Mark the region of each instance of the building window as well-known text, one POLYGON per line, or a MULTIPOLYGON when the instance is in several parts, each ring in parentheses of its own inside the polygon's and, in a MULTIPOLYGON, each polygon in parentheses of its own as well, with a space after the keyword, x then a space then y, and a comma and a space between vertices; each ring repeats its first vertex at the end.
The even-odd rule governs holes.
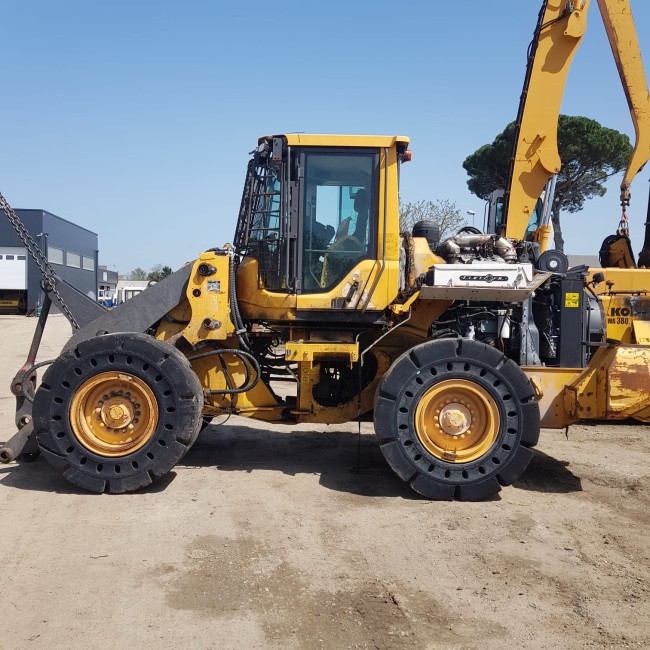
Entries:
POLYGON ((107 274, 106 270, 105 272, 104 270, 102 280, 106 282, 107 280, 108 282, 107 274))
POLYGON ((84 270, 93 271, 95 270, 95 260, 92 258, 88 258, 90 257, 83 256, 83 268, 84 270))
POLYGON ((64 263, 64 253, 62 249, 50 246, 48 248, 48 259, 51 263, 63 265, 64 263))
POLYGON ((79 268, 81 267, 81 256, 78 254, 70 252, 66 252, 66 263, 68 267, 79 268))
POLYGON ((14 260, 15 258, 15 256, 13 255, 9 255, 9 254, 5 256, 6 261, 7 260, 14 260))
POLYGON ((26 256, 24 255, 18 255, 17 258, 17 260, 24 261, 26 260, 26 256))

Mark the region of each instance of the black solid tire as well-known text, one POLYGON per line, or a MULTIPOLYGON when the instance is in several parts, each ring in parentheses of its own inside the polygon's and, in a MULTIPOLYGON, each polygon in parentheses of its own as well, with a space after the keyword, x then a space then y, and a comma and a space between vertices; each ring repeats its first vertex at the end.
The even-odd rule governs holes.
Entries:
POLYGON ((202 420, 203 398, 202 387, 186 358, 176 348, 142 333, 121 333, 96 337, 80 343, 73 349, 60 356, 48 369, 35 396, 33 414, 39 447, 47 461, 60 470, 68 481, 91 492, 124 493, 144 487, 169 472, 184 455, 197 438, 202 420), (70 405, 75 393, 87 380, 104 371, 128 372, 146 383, 155 396, 159 414, 156 428, 150 440, 141 448, 128 455, 116 457, 94 454, 79 442, 70 425, 70 405))
POLYGON ((503 485, 510 485, 524 472, 533 456, 532 448, 539 441, 540 417, 534 389, 520 367, 496 349, 474 340, 457 339, 426 342, 411 349, 398 358, 381 380, 376 393, 374 413, 375 430, 384 456, 393 470, 417 492, 428 498, 438 500, 484 500, 498 493, 503 485), (437 383, 449 379, 470 380, 491 396, 499 408, 500 427, 493 446, 479 458, 467 463, 446 462, 428 451, 418 437, 415 426, 415 413, 418 402, 427 390, 437 383))
POLYGON ((21 452, 17 459, 18 461, 28 463, 35 462, 40 455, 40 450, 37 450, 33 452, 21 452))

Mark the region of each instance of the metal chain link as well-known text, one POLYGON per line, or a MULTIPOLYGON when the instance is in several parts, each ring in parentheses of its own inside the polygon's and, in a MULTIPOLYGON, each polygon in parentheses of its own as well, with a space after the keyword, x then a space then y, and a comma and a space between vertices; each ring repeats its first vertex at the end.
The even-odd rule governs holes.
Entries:
POLYGON ((64 314, 75 330, 79 330, 79 325, 57 289, 57 277, 53 268, 40 248, 18 216, 2 194, 0 192, 0 206, 6 215, 9 221, 41 273, 43 289, 53 295, 64 314))

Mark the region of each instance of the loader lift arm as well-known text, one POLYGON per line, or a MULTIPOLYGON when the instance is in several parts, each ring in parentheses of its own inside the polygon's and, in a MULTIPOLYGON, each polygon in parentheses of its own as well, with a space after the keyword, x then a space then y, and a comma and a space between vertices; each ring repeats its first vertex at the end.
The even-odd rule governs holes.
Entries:
MULTIPOLYGON (((522 238, 541 192, 549 178, 560 171, 561 165, 557 143, 557 132, 561 103, 570 65, 585 32, 590 0, 552 2, 548 0, 542 5, 529 54, 525 80, 516 121, 515 146, 511 160, 508 186, 505 199, 506 236, 518 239, 522 238)), ((621 201, 624 209, 629 204, 631 182, 650 157, 650 101, 645 73, 629 0, 597 0, 602 18, 628 103, 636 135, 635 147, 621 186, 621 201)), ((550 234, 550 226, 536 235, 544 251, 550 234)))

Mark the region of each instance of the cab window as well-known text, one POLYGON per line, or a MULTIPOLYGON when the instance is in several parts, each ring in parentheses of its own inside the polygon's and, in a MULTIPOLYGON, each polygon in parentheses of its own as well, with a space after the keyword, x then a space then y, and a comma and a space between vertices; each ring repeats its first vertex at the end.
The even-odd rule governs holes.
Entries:
POLYGON ((303 292, 315 293, 328 291, 342 281, 348 272, 361 260, 375 257, 376 246, 378 153, 353 151, 343 152, 306 151, 304 155, 302 259, 303 292))

